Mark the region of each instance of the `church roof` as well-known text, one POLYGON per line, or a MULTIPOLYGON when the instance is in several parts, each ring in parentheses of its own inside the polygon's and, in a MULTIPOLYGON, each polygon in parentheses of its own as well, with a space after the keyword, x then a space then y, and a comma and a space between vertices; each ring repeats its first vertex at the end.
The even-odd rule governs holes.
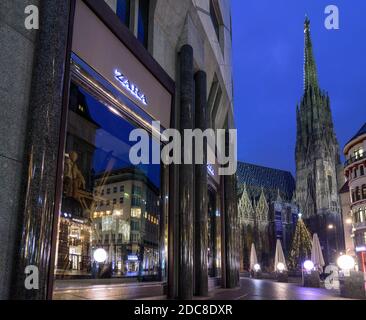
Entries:
MULTIPOLYGON (((291 173, 287 171, 271 168, 256 165, 242 162, 238 162, 237 178, 239 186, 243 187, 245 184, 250 191, 254 189, 259 190, 263 189, 266 195, 274 201, 277 197, 279 191, 284 198, 289 201, 292 199, 295 189, 295 180, 291 173)), ((256 197, 257 195, 250 192, 252 196, 256 197)))
POLYGON ((354 137, 353 136, 351 140, 350 138, 350 140, 347 144, 352 141, 361 136, 362 135, 366 134, 366 122, 357 133, 354 137))

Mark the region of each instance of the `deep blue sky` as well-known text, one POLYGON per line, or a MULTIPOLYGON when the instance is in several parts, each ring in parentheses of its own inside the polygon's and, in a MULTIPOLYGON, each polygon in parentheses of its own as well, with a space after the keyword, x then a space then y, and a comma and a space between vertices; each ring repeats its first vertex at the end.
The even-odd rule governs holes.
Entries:
POLYGON ((355 134, 366 120, 366 0, 232 0, 233 30, 234 100, 236 123, 238 130, 238 159, 243 161, 295 172, 294 152, 296 136, 296 122, 295 107, 301 98, 303 90, 303 55, 304 49, 303 24, 306 12, 311 20, 311 31, 320 84, 321 88, 329 92, 337 137, 342 148, 351 136, 355 134), (324 27, 325 7, 330 4, 336 4, 340 11, 340 30, 328 30, 324 27))

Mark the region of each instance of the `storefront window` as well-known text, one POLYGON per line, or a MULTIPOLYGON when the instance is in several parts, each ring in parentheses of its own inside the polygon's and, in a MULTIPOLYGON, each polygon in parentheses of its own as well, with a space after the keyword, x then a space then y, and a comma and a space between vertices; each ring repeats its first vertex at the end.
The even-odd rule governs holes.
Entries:
MULTIPOLYGON (((70 98, 64 159, 64 171, 62 199, 58 233, 55 272, 56 286, 65 279, 76 279, 87 282, 91 279, 110 278, 122 283, 131 279, 142 280, 147 276, 150 281, 159 279, 163 265, 161 252, 166 249, 161 247, 161 224, 162 210, 160 206, 161 188, 161 165, 147 165, 133 166, 129 160, 129 151, 134 142, 129 141, 129 133, 137 127, 118 113, 112 111, 114 107, 104 102, 103 96, 97 98, 79 85, 72 83, 70 91, 70 98), (107 261, 97 261, 94 254, 97 249, 104 249, 107 254, 107 261), (153 219, 145 219, 143 213, 150 215, 153 219)), ((158 143, 151 138, 150 145, 158 143)))

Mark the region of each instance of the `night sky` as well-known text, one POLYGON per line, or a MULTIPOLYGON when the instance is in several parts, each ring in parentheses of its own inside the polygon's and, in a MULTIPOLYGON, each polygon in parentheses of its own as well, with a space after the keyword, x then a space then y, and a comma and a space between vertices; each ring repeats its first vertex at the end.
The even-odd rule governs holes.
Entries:
POLYGON ((341 149, 366 121, 366 0, 232 0, 233 31, 234 104, 238 137, 238 160, 295 172, 294 152, 296 137, 296 104, 300 101, 303 91, 304 32, 303 25, 305 14, 309 16, 311 23, 311 31, 318 74, 321 89, 329 92, 335 127, 341 149), (326 5, 336 4, 340 11, 340 30, 327 30, 324 25, 326 16, 324 12, 326 5))

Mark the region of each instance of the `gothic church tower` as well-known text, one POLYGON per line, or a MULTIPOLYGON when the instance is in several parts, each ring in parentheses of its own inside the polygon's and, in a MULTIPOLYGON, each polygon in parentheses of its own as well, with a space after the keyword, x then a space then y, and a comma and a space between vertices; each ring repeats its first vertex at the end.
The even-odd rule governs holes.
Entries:
POLYGON ((342 234, 340 201, 338 193, 339 187, 339 171, 341 167, 338 142, 334 130, 329 95, 319 88, 316 65, 314 57, 310 32, 310 20, 306 18, 304 26, 305 47, 304 60, 304 92, 301 102, 297 107, 297 132, 296 155, 296 199, 304 218, 312 232, 316 232, 321 239, 322 245, 329 262, 342 247, 340 242, 341 236, 336 236, 342 234), (330 234, 330 225, 334 226, 334 233, 330 234))

